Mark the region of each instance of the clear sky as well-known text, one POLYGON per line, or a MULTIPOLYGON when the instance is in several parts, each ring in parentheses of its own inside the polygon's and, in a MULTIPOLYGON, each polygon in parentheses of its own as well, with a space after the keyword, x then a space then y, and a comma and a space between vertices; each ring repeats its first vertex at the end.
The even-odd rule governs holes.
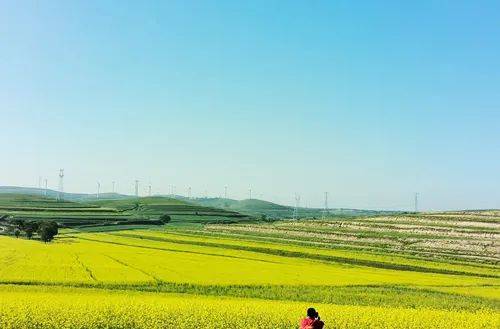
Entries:
POLYGON ((191 186, 195 195, 219 196, 227 184, 230 198, 247 198, 250 186, 254 197, 290 204, 298 192, 304 206, 322 206, 324 190, 330 192, 330 207, 411 209, 414 192, 419 192, 421 209, 500 208, 500 3, 496 1, 259 1, 4 1, 0 2, 0 185, 37 186, 39 176, 48 178, 49 186, 56 189, 58 168, 66 169, 65 191, 95 192, 97 180, 108 191, 114 179, 120 193, 133 193, 133 179, 141 180, 141 192, 150 181, 155 193, 169 193, 172 184, 181 195, 191 186))

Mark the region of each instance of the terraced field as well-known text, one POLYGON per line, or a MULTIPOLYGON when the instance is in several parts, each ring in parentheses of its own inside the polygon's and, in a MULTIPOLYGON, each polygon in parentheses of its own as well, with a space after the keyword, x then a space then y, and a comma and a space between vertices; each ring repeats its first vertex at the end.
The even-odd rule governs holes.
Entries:
POLYGON ((411 255, 418 257, 496 264, 500 261, 500 211, 486 211, 482 212, 428 213, 413 215, 382 216, 363 218, 335 218, 328 220, 316 220, 282 221, 266 225, 245 224, 235 225, 207 225, 205 232, 216 235, 252 238, 260 240, 279 241, 287 241, 293 243, 303 243, 330 248, 343 248, 363 250, 393 252, 398 254, 411 255))
POLYGON ((210 217, 214 222, 218 222, 233 218, 232 223, 238 219, 245 219, 249 217, 233 211, 210 207, 203 206, 177 199, 162 197, 144 197, 146 198, 118 200, 108 200, 88 202, 86 204, 92 206, 97 206, 105 208, 112 208, 121 211, 131 213, 135 212, 145 216, 154 217, 158 217, 164 214, 170 215, 174 221, 186 222, 191 220, 194 215, 201 219, 193 222, 205 222, 204 218, 210 217))
POLYGON ((234 222, 251 219, 236 212, 201 206, 178 200, 162 197, 133 198, 84 202, 59 201, 53 198, 33 195, 7 194, 0 194, 0 228, 7 220, 54 220, 62 227, 85 227, 109 225, 160 225, 164 224, 159 220, 162 215, 169 215, 173 222, 193 223, 206 222, 234 222))
MULTIPOLYGON (((0 236, 0 328, 11 328, 297 328, 298 321, 308 306, 315 305, 329 328, 497 328, 500 324, 500 279, 497 248, 498 226, 498 212, 487 212, 427 214, 406 216, 340 219, 335 217, 324 221, 286 221, 263 224, 210 224, 168 225, 144 229, 86 232, 81 229, 64 229, 51 244, 44 244, 37 241, 0 236), (493 247, 478 249, 465 247, 479 244, 488 246, 489 240, 493 247), (461 241, 462 248, 452 256, 456 240, 461 241), (416 243, 399 243, 410 238, 416 243)), ((112 208, 120 212, 127 207, 127 203, 116 201, 112 208)), ((88 204, 103 208, 104 204, 88 204)), ((145 210, 154 211, 156 206, 145 210)))

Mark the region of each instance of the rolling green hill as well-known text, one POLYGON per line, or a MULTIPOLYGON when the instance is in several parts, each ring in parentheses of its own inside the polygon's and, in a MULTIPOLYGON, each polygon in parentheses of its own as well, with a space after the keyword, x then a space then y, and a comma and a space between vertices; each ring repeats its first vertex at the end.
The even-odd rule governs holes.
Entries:
POLYGON ((161 197, 132 198, 112 200, 95 200, 88 202, 77 202, 65 200, 58 200, 53 198, 37 195, 13 194, 2 193, 0 197, 0 224, 3 228, 1 232, 8 233, 13 230, 15 226, 8 224, 15 220, 32 221, 48 220, 56 221, 60 227, 67 227, 80 228, 92 226, 145 225, 163 225, 165 221, 161 217, 169 214, 172 223, 231 223, 252 220, 249 216, 233 211, 197 205, 177 199, 161 197))
POLYGON ((249 216, 240 213, 229 209, 221 209, 216 207, 200 205, 176 198, 163 197, 159 196, 135 198, 116 200, 103 200, 87 202, 85 204, 89 205, 116 209, 120 211, 133 212, 139 213, 145 216, 154 217, 158 217, 164 214, 170 215, 173 222, 183 221, 184 222, 231 222, 243 219, 248 219, 249 216))
MULTIPOLYGON (((58 198, 59 192, 51 189, 47 189, 47 190, 39 188, 24 187, 12 186, 0 186, 0 194, 17 194, 22 195, 43 196, 51 198, 58 198)), ((97 199, 97 194, 73 193, 62 192, 62 199, 69 201, 77 201, 75 202, 93 200, 97 199)), ((99 199, 120 199, 133 198, 132 196, 116 193, 100 193, 99 199)))
MULTIPOLYGON (((273 219, 291 218, 293 215, 294 207, 281 205, 267 201, 256 199, 237 200, 220 198, 196 198, 189 201, 200 205, 214 207, 235 211, 253 216, 260 217, 264 215, 268 218, 273 219)), ((384 211, 364 210, 340 208, 336 208, 334 209, 329 209, 327 216, 369 216, 385 214, 393 214, 398 213, 393 211, 384 211)), ((300 207, 298 210, 298 218, 321 218, 325 210, 317 208, 306 208, 300 207)))
MULTIPOLYGON (((191 199, 178 195, 160 195, 152 197, 149 201, 142 201, 147 203, 156 202, 153 200, 162 200, 161 203, 165 203, 167 199, 172 200, 178 200, 193 207, 194 205, 212 208, 216 208, 224 210, 226 215, 230 212, 243 214, 260 219, 264 216, 270 219, 278 219, 293 218, 294 207, 282 205, 267 201, 258 199, 252 199, 238 200, 223 198, 197 198, 191 199)), ((115 206, 113 205, 128 207, 138 199, 134 196, 114 193, 101 193, 98 200, 96 194, 72 193, 63 193, 63 199, 67 201, 82 202, 101 206, 106 205, 115 206), (111 203, 103 202, 105 201, 112 201, 111 203)), ((340 208, 333 208, 328 211, 328 216, 345 216, 349 217, 364 216, 387 215, 400 213, 395 211, 382 211, 340 208)), ((8 186, 0 186, 0 194, 20 194, 36 196, 44 196, 46 190, 35 188, 8 186)), ((321 218, 324 212, 322 208, 308 208, 300 207, 298 210, 298 218, 321 218)), ((47 197, 57 198, 59 192, 52 190, 47 190, 47 197)), ((175 211, 173 205, 169 205, 168 211, 175 211)), ((155 216, 156 211, 147 210, 155 216)), ((177 212, 183 212, 180 207, 177 212)), ((142 200, 146 200, 149 198, 139 198, 142 200)), ((152 208, 157 208, 160 206, 152 206, 152 208)), ((210 214, 215 213, 211 210, 210 214)), ((193 208, 191 210, 198 211, 193 208)), ((167 201, 171 203, 174 201, 167 201)))

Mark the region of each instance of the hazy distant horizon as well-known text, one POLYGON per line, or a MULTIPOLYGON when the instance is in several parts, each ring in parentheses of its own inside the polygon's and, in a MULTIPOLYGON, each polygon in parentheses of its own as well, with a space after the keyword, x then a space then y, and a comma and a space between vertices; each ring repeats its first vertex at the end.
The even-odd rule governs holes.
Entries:
POLYGON ((142 188, 151 182, 154 194, 170 194, 170 185, 175 185, 178 194, 186 194, 190 185, 194 196, 221 196, 227 184, 229 198, 246 199, 250 187, 253 197, 293 206, 295 194, 301 195, 301 206, 323 207, 323 193, 328 190, 330 208, 389 209, 413 210, 414 192, 420 193, 419 210, 481 209, 500 208, 500 39, 499 3, 495 1, 439 3, 433 1, 364 3, 342 2, 280 2, 181 1, 134 3, 12 1, 0 3, 0 120, 3 124, 0 130, 0 185, 38 187, 38 177, 47 178, 50 188, 57 189, 59 168, 65 168, 65 191, 95 193, 97 180, 103 192, 111 190, 111 181, 117 181, 117 192, 133 194, 135 178, 141 181, 142 188))
MULTIPOLYGON (((414 211, 414 204, 405 208, 379 208, 345 207, 336 205, 332 205, 329 198, 328 209, 350 209, 386 211, 414 211)), ((167 193, 152 193, 150 197, 176 197, 187 198, 189 197, 187 193, 180 192, 175 189, 173 195, 171 192, 167 193)), ((271 200, 264 197, 264 194, 257 195, 252 195, 251 199, 267 201, 287 206, 294 207, 296 203, 285 203, 278 200, 271 200)), ((499 209, 497 208, 482 208, 438 209, 430 209, 426 210, 420 209, 420 205, 418 211, 450 211, 473 210, 482 210, 499 209)), ((0 190, 3 188, 21 188, 32 189, 39 192, 42 196, 45 189, 44 187, 39 188, 38 186, 20 186, 0 185, 0 190)), ((130 197, 135 197, 135 191, 128 193, 127 192, 100 190, 100 195, 111 194, 115 194, 130 197)), ((201 195, 191 195, 192 199, 217 198, 224 198, 223 193, 216 195, 205 194, 205 190, 201 195)), ((302 201, 298 204, 300 208, 307 208, 324 209, 324 203, 319 206, 312 206, 302 201)), ((73 194, 84 194, 97 196, 97 191, 90 192, 76 191, 66 191, 65 189, 64 193, 73 194)), ((139 197, 148 197, 148 186, 140 190, 139 197)), ((241 200, 248 200, 250 196, 239 198, 232 197, 228 194, 227 199, 243 201, 241 200)), ((46 187, 47 189, 53 192, 58 192, 57 188, 46 187)), ((419 205, 420 203, 420 195, 419 197, 419 205)))

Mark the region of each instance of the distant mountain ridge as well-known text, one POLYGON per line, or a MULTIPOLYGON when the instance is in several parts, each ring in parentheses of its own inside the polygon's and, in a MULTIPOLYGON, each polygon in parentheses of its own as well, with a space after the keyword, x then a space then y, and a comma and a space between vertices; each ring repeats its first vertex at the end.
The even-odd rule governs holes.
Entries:
MULTIPOLYGON (((294 207, 282 205, 267 201, 258 199, 250 199, 238 200, 222 198, 196 198, 190 199, 184 198, 187 200, 200 205, 226 209, 254 216, 265 216, 271 219, 274 218, 293 218, 294 207)), ((396 213, 392 211, 381 211, 341 208, 328 209, 327 215, 344 216, 360 216, 396 213)), ((297 210, 297 217, 302 218, 306 217, 311 218, 319 218, 323 216, 325 210, 321 208, 309 208, 299 207, 297 210)))
MULTIPOLYGON (((294 207, 277 204, 272 202, 258 199, 249 199, 239 200, 224 198, 188 198, 184 196, 176 195, 155 195, 155 197, 173 198, 201 206, 223 209, 227 211, 232 211, 256 217, 265 217, 269 219, 273 219, 292 218, 294 213, 294 207)), ((98 199, 96 194, 74 193, 63 192, 63 199, 68 201, 83 202, 87 202, 105 200, 119 200, 132 199, 136 196, 114 193, 100 193, 98 199)), ((40 195, 54 198, 58 197, 59 192, 54 190, 28 187, 6 186, 0 186, 0 193, 6 193, 32 195, 40 195)), ((328 210, 327 215, 332 216, 361 216, 391 214, 399 213, 395 211, 383 211, 340 208, 332 208, 328 210)), ((299 207, 297 214, 297 218, 321 218, 324 213, 324 209, 320 208, 307 208, 299 207)))
MULTIPOLYGON (((37 195, 45 196, 53 198, 58 198, 59 192, 51 189, 37 188, 28 187, 8 186, 0 186, 0 193, 4 194, 7 193, 14 194, 37 195)), ((64 200, 73 201, 88 201, 97 199, 97 194, 76 193, 72 193, 64 192, 62 194, 64 200)), ((134 198, 134 196, 132 196, 116 193, 99 193, 99 200, 119 199, 134 198)))

